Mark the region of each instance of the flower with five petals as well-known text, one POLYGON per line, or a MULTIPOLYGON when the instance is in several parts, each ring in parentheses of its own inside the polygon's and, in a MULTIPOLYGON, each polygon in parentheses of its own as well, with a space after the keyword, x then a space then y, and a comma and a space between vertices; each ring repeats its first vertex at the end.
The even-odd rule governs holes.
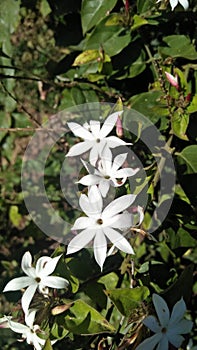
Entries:
POLYGON ((75 136, 77 136, 84 140, 84 141, 72 146, 66 156, 68 157, 73 156, 77 156, 82 154, 90 150, 89 160, 91 164, 95 166, 98 159, 101 158, 101 153, 105 145, 110 149, 122 145, 126 145, 127 143, 115 136, 106 136, 111 132, 114 127, 119 115, 123 112, 116 112, 110 115, 109 115, 101 127, 101 122, 94 120, 90 120, 89 125, 87 122, 82 126, 77 123, 73 122, 68 123, 67 122, 68 126, 75 136))
POLYGON ((30 310, 28 314, 25 315, 25 321, 26 325, 19 323, 20 322, 11 321, 10 317, 7 317, 8 324, 10 329, 17 333, 18 333, 22 334, 22 338, 24 341, 25 339, 28 344, 33 345, 35 350, 42 350, 43 347, 45 343, 45 339, 40 338, 37 334, 38 333, 40 329, 38 325, 34 325, 35 315, 37 310, 33 309, 31 310, 30 310))
POLYGON ((193 322, 183 318, 186 311, 186 306, 182 297, 174 306, 172 310, 171 316, 167 304, 163 298, 156 294, 153 294, 153 302, 158 317, 158 321, 153 315, 147 317, 143 320, 143 324, 148 327, 151 331, 155 333, 154 335, 148 338, 141 343, 137 346, 136 350, 154 350, 156 346, 156 350, 169 350, 169 343, 173 345, 175 348, 179 348, 183 342, 184 338, 181 334, 186 334, 190 332, 192 328, 193 322))
POLYGON ((128 212, 124 212, 134 201, 136 197, 135 195, 124 195, 114 200, 103 209, 103 199, 97 186, 95 185, 90 187, 87 197, 84 193, 80 196, 79 203, 82 210, 86 215, 77 219, 74 224, 71 230, 83 230, 73 238, 68 245, 67 254, 71 254, 76 252, 83 248, 93 239, 94 254, 95 258, 102 270, 107 253, 107 238, 119 249, 128 254, 134 254, 133 249, 127 240, 119 231, 130 227, 132 223, 132 217, 128 212))
POLYGON ((27 276, 15 278, 8 282, 3 291, 3 292, 10 291, 15 291, 24 288, 28 287, 24 293, 21 300, 23 310, 26 314, 32 299, 37 289, 41 293, 48 294, 48 287, 55 288, 65 288, 70 283, 65 279, 58 276, 50 276, 54 271, 58 262, 62 255, 56 256, 58 257, 53 258, 46 256, 40 257, 37 262, 35 269, 32 265, 32 257, 30 252, 26 252, 22 258, 21 267, 24 272, 27 276))
POLYGON ((129 168, 125 168, 119 169, 125 161, 127 157, 127 153, 117 155, 112 161, 112 155, 108 148, 104 146, 103 152, 102 150, 101 158, 98 162, 98 164, 96 168, 86 162, 82 160, 83 164, 88 171, 90 173, 82 178, 77 182, 86 186, 98 185, 98 187, 103 197, 106 197, 110 187, 110 185, 114 187, 119 187, 124 184, 128 177, 135 175, 139 170, 139 168, 135 169, 129 168))

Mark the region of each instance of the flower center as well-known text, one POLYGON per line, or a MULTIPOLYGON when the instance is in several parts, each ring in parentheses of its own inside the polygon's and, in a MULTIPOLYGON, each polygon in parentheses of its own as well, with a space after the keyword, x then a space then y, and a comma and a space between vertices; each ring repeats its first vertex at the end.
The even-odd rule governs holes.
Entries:
POLYGON ((95 142, 100 143, 101 140, 99 138, 95 140, 97 141, 95 142))
POLYGON ((117 183, 118 184, 122 184, 123 183, 122 179, 116 179, 117 183))
POLYGON ((35 280, 38 284, 39 283, 41 282, 41 278, 40 277, 36 277, 35 280))
POLYGON ((167 331, 167 330, 164 326, 161 331, 161 332, 165 334, 167 331))
POLYGON ((108 175, 104 176, 104 178, 108 180, 109 178, 110 180, 110 176, 108 175))
POLYGON ((97 221, 97 224, 102 225, 103 223, 103 221, 100 217, 97 221))

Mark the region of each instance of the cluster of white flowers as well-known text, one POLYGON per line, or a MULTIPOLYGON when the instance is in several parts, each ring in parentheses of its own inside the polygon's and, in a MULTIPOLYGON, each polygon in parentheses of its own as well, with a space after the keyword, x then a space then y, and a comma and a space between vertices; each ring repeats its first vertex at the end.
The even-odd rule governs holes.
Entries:
POLYGON ((69 283, 66 279, 58 276, 50 276, 54 271, 58 262, 62 255, 52 258, 47 256, 43 256, 39 258, 37 262, 35 267, 32 266, 32 257, 30 252, 26 252, 22 258, 21 267, 24 272, 27 276, 15 278, 8 282, 3 291, 3 292, 19 290, 23 288, 27 288, 23 294, 21 301, 22 308, 25 314, 25 324, 20 323, 12 321, 10 316, 5 316, 1 319, 2 323, 7 321, 7 326, 15 332, 22 334, 22 339, 25 340, 29 344, 33 345, 36 350, 41 350, 43 345, 45 344, 45 340, 37 335, 40 330, 38 325, 34 324, 35 320, 35 316, 37 311, 36 309, 30 309, 30 304, 35 294, 36 290, 44 295, 48 295, 49 291, 48 287, 53 288, 62 289, 67 287, 69 283))
MULTIPOLYGON (((121 153, 114 157, 110 149, 129 144, 115 136, 108 136, 116 124, 119 117, 123 112, 116 112, 108 116, 102 126, 99 121, 91 120, 88 125, 87 121, 83 126, 73 122, 67 124, 74 135, 79 137, 84 140, 71 147, 66 157, 78 156, 90 150, 89 157, 89 162, 81 161, 89 174, 80 179, 79 183, 87 186, 87 195, 81 193, 79 204, 83 212, 86 216, 81 217, 76 220, 72 229, 73 231, 81 230, 81 232, 74 237, 68 245, 67 254, 74 253, 83 248, 93 240, 94 255, 97 262, 102 270, 107 254, 107 239, 112 242, 115 247, 129 254, 134 254, 133 249, 128 241, 120 232, 124 231, 133 226, 134 221, 132 213, 127 210, 135 201, 136 195, 130 194, 124 195, 114 200, 105 207, 104 201, 111 186, 118 187, 122 186, 128 178, 136 174, 139 170, 138 168, 134 169, 126 167, 121 168, 127 157, 127 153, 121 153)), ((137 211, 139 215, 139 225, 143 219, 142 208, 138 206, 137 211)))

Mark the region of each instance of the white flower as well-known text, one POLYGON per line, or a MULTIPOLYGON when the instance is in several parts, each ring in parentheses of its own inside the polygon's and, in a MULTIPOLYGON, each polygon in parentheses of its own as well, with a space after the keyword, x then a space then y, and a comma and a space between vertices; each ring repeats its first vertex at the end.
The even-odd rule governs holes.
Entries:
MULTIPOLYGON (((170 4, 173 12, 174 8, 178 5, 179 2, 185 10, 187 10, 189 6, 189 4, 188 0, 170 0, 170 4)), ((162 1, 163 0, 158 0, 157 3, 162 1)))
POLYGON ((183 342, 184 338, 181 334, 186 334, 190 332, 192 328, 193 322, 183 318, 186 311, 186 306, 182 297, 174 306, 170 317, 169 309, 164 299, 157 294, 153 294, 153 302, 158 317, 158 321, 154 316, 149 316, 145 318, 143 324, 156 334, 152 336, 143 341, 135 350, 154 350, 157 344, 156 350, 169 350, 169 343, 173 345, 175 348, 179 348, 183 342))
POLYGON ((100 121, 90 120, 89 125, 87 122, 82 126, 77 123, 72 122, 68 123, 68 126, 75 136, 81 137, 84 141, 72 146, 66 156, 77 156, 82 154, 90 150, 89 160, 92 165, 95 165, 99 157, 101 157, 101 153, 105 145, 109 148, 113 148, 122 145, 126 145, 127 143, 115 136, 106 137, 112 130, 116 123, 118 116, 123 112, 116 112, 108 116, 101 128, 100 121))
POLYGON ((101 158, 98 162, 97 168, 94 167, 86 162, 82 160, 84 165, 90 174, 85 176, 77 182, 86 186, 98 185, 98 187, 103 197, 107 197, 106 196, 109 190, 110 186, 117 187, 121 186, 124 184, 128 177, 135 175, 139 170, 138 168, 134 170, 130 168, 125 168, 119 169, 125 161, 127 156, 127 153, 117 155, 112 162, 112 154, 108 147, 105 146, 101 154, 101 158))
POLYGON ((40 326, 32 324, 34 323, 35 315, 37 310, 32 310, 27 314, 25 316, 25 321, 26 325, 17 322, 11 321, 9 317, 7 317, 7 319, 10 329, 17 333, 23 334, 22 335, 22 337, 28 344, 33 345, 35 350, 41 350, 45 343, 45 340, 40 338, 37 334, 38 330, 39 332, 39 327, 40 326))
POLYGON ((94 255, 97 262, 102 269, 107 253, 107 241, 106 237, 119 249, 129 254, 134 254, 133 249, 129 243, 117 230, 125 229, 131 226, 132 218, 128 213, 121 213, 133 203, 136 197, 135 195, 125 195, 112 201, 107 207, 103 209, 103 200, 100 192, 97 186, 91 186, 87 197, 84 193, 80 197, 79 203, 82 210, 87 216, 78 218, 75 222, 71 230, 82 230, 79 234, 74 237, 68 245, 67 254, 70 254, 76 252, 86 246, 90 241, 94 239, 94 255))
POLYGON ((14 291, 18 290, 22 288, 28 287, 24 293, 21 300, 23 310, 27 314, 29 306, 37 288, 38 288, 39 292, 45 294, 49 293, 46 287, 59 288, 65 288, 69 282, 65 279, 61 277, 55 276, 49 276, 54 271, 59 260, 62 255, 56 256, 58 257, 53 258, 46 256, 40 257, 37 262, 35 269, 32 265, 32 258, 30 252, 26 252, 23 256, 21 264, 21 267, 27 276, 28 277, 19 277, 12 280, 8 282, 3 291, 3 292, 10 291, 14 291))

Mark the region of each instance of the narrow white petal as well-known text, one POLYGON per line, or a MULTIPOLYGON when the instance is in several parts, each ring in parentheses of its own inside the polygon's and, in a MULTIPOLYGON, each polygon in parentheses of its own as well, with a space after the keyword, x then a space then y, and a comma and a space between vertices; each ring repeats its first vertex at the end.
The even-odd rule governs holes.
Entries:
POLYGON ((96 186, 91 186, 91 187, 88 192, 88 196, 90 204, 89 211, 89 216, 94 216, 94 217, 98 215, 102 212, 103 206, 103 200, 100 192, 97 186, 95 185, 96 186))
POLYGON ((94 240, 94 253, 95 259, 100 267, 102 272, 104 262, 105 262, 107 250, 107 242, 105 236, 102 231, 103 230, 99 230, 98 232, 97 230, 94 240))
POLYGON ((42 280, 42 284, 48 287, 53 288, 62 289, 67 287, 69 283, 68 280, 65 279, 61 277, 57 276, 46 276, 48 277, 43 277, 42 280))
POLYGON ((178 0, 170 0, 170 4, 172 9, 172 12, 177 5, 178 3, 178 0))
POLYGON ((119 249, 124 252, 130 254, 135 254, 133 250, 133 249, 129 243, 120 233, 113 229, 109 227, 105 228, 103 228, 103 230, 108 239, 119 249))
POLYGON ((82 159, 81 160, 81 161, 86 169, 90 174, 94 174, 95 170, 95 167, 94 167, 90 164, 82 159))
POLYGON ((109 175, 111 173, 112 163, 112 155, 111 151, 107 145, 106 143, 101 153, 101 159, 100 166, 102 169, 102 173, 106 174, 104 175, 109 175))
POLYGON ((91 148, 93 144, 92 141, 83 141, 85 142, 80 142, 71 147, 69 151, 66 155, 66 157, 73 156, 77 156, 82 154, 86 152, 91 148))
POLYGON ((95 185, 99 183, 101 179, 102 178, 96 175, 90 174, 88 175, 87 175, 81 178, 78 182, 79 183, 85 186, 90 186, 95 185))
POLYGON ((47 276, 54 272, 55 269, 62 255, 62 254, 58 256, 50 259, 46 264, 42 270, 40 271, 38 271, 39 276, 47 276))
POLYGON ((8 282, 3 291, 3 292, 12 291, 21 290, 19 289, 24 288, 30 285, 34 280, 32 277, 28 277, 24 276, 26 277, 21 277, 15 278, 12 280, 8 282))
POLYGON ((121 111, 113 113, 107 117, 100 131, 100 137, 103 138, 105 137, 111 132, 115 125, 118 118, 118 116, 120 116, 123 112, 124 111, 121 111))
POLYGON ((157 347, 156 350, 169 350, 169 343, 167 338, 165 334, 164 334, 161 339, 160 342, 159 342, 157 347))
POLYGON ((33 333, 32 338, 29 342, 30 345, 33 344, 35 350, 42 350, 43 347, 40 345, 44 345, 46 341, 46 340, 39 338, 35 333, 34 335, 33 333))
POLYGON ((113 166, 112 167, 114 171, 115 171, 121 167, 125 161, 127 157, 128 153, 122 153, 124 154, 120 154, 115 157, 113 162, 113 166))
POLYGON ((151 316, 146 317, 143 321, 143 324, 147 327, 153 332, 155 333, 159 333, 161 331, 161 327, 158 322, 158 321, 155 317, 151 315, 151 316))
POLYGON ((23 256, 22 258, 21 265, 22 270, 24 271, 26 275, 33 277, 35 276, 35 270, 32 266, 32 257, 29 251, 27 251, 23 256))
POLYGON ((79 124, 77 123, 71 122, 66 124, 68 125, 68 126, 71 131, 72 131, 74 135, 79 137, 85 140, 93 140, 94 138, 91 132, 90 132, 85 128, 79 124))
POLYGON ((183 7, 186 11, 189 7, 189 2, 186 0, 179 0, 179 2, 183 7))
POLYGON ((95 120, 90 120, 90 128, 92 133, 94 137, 95 138, 99 138, 100 136, 99 137, 100 127, 100 122, 95 120))
POLYGON ((24 334, 29 331, 29 328, 27 326, 20 323, 9 320, 8 321, 8 322, 10 329, 17 333, 24 334))
POLYGON ((102 217, 105 219, 113 216, 123 211, 129 207, 134 201, 136 197, 136 195, 124 195, 120 197, 111 202, 104 210, 102 214, 102 217))
POLYGON ((106 138, 106 142, 109 148, 113 148, 117 147, 121 145, 132 145, 132 143, 127 143, 124 141, 115 136, 110 136, 106 138))
POLYGON ((76 220, 72 228, 71 229, 72 231, 85 229, 89 227, 91 227, 95 225, 95 219, 93 218, 85 217, 81 217, 77 219, 76 220))
POLYGON ((44 256, 40 257, 37 261, 36 266, 36 277, 40 276, 44 268, 48 262, 52 260, 52 258, 48 256, 44 256))
POLYGON ((168 323, 169 323, 169 319, 170 315, 168 306, 164 299, 158 295, 154 293, 153 296, 153 302, 159 321, 161 326, 163 327, 167 327, 168 323))
POLYGON ((185 334, 190 333, 191 329, 192 329, 193 323, 192 321, 185 319, 183 319, 178 322, 179 323, 169 325, 168 328, 168 334, 185 334))
POLYGON ((146 339, 140 344, 139 344, 135 350, 151 350, 155 349, 155 347, 160 341, 162 337, 162 336, 161 332, 160 334, 156 334, 151 337, 150 337, 146 339))
POLYGON ((179 334, 172 334, 168 335, 167 333, 168 340, 171 344, 177 348, 181 348, 180 347, 184 340, 184 337, 179 334))
POLYGON ((24 293, 21 300, 22 308, 24 312, 24 313, 28 313, 29 306, 31 302, 37 288, 38 285, 35 281, 35 283, 29 286, 24 293))
POLYGON ((182 318, 183 320, 184 315, 186 311, 186 305, 182 297, 174 306, 172 311, 169 323, 169 326, 180 321, 182 318))
POLYGON ((123 229, 130 228, 132 225, 132 216, 131 214, 127 212, 127 213, 118 214, 110 218, 107 218, 104 222, 103 226, 106 227, 110 227, 114 228, 123 229))
POLYGON ((116 178, 128 177, 133 176, 139 171, 139 168, 134 169, 130 168, 123 168, 119 170, 116 173, 116 178))
POLYGON ((78 234, 72 239, 68 245, 67 252, 67 254, 71 254, 76 252, 80 250, 86 246, 93 238, 95 236, 95 232, 96 231, 87 229, 85 230, 84 230, 78 234))
POLYGON ((92 143, 92 147, 90 151, 89 158, 90 163, 94 166, 96 166, 96 163, 99 157, 99 152, 103 151, 102 150, 102 149, 101 145, 96 143, 96 140, 93 145, 92 143), (101 150, 100 148, 101 146, 101 150))
POLYGON ((101 180, 98 187, 100 191, 103 198, 104 198, 106 197, 110 187, 110 185, 109 181, 105 180, 101 180))
POLYGON ((25 315, 25 322, 28 327, 32 328, 34 323, 35 317, 37 311, 36 309, 32 309, 26 314, 25 315))

